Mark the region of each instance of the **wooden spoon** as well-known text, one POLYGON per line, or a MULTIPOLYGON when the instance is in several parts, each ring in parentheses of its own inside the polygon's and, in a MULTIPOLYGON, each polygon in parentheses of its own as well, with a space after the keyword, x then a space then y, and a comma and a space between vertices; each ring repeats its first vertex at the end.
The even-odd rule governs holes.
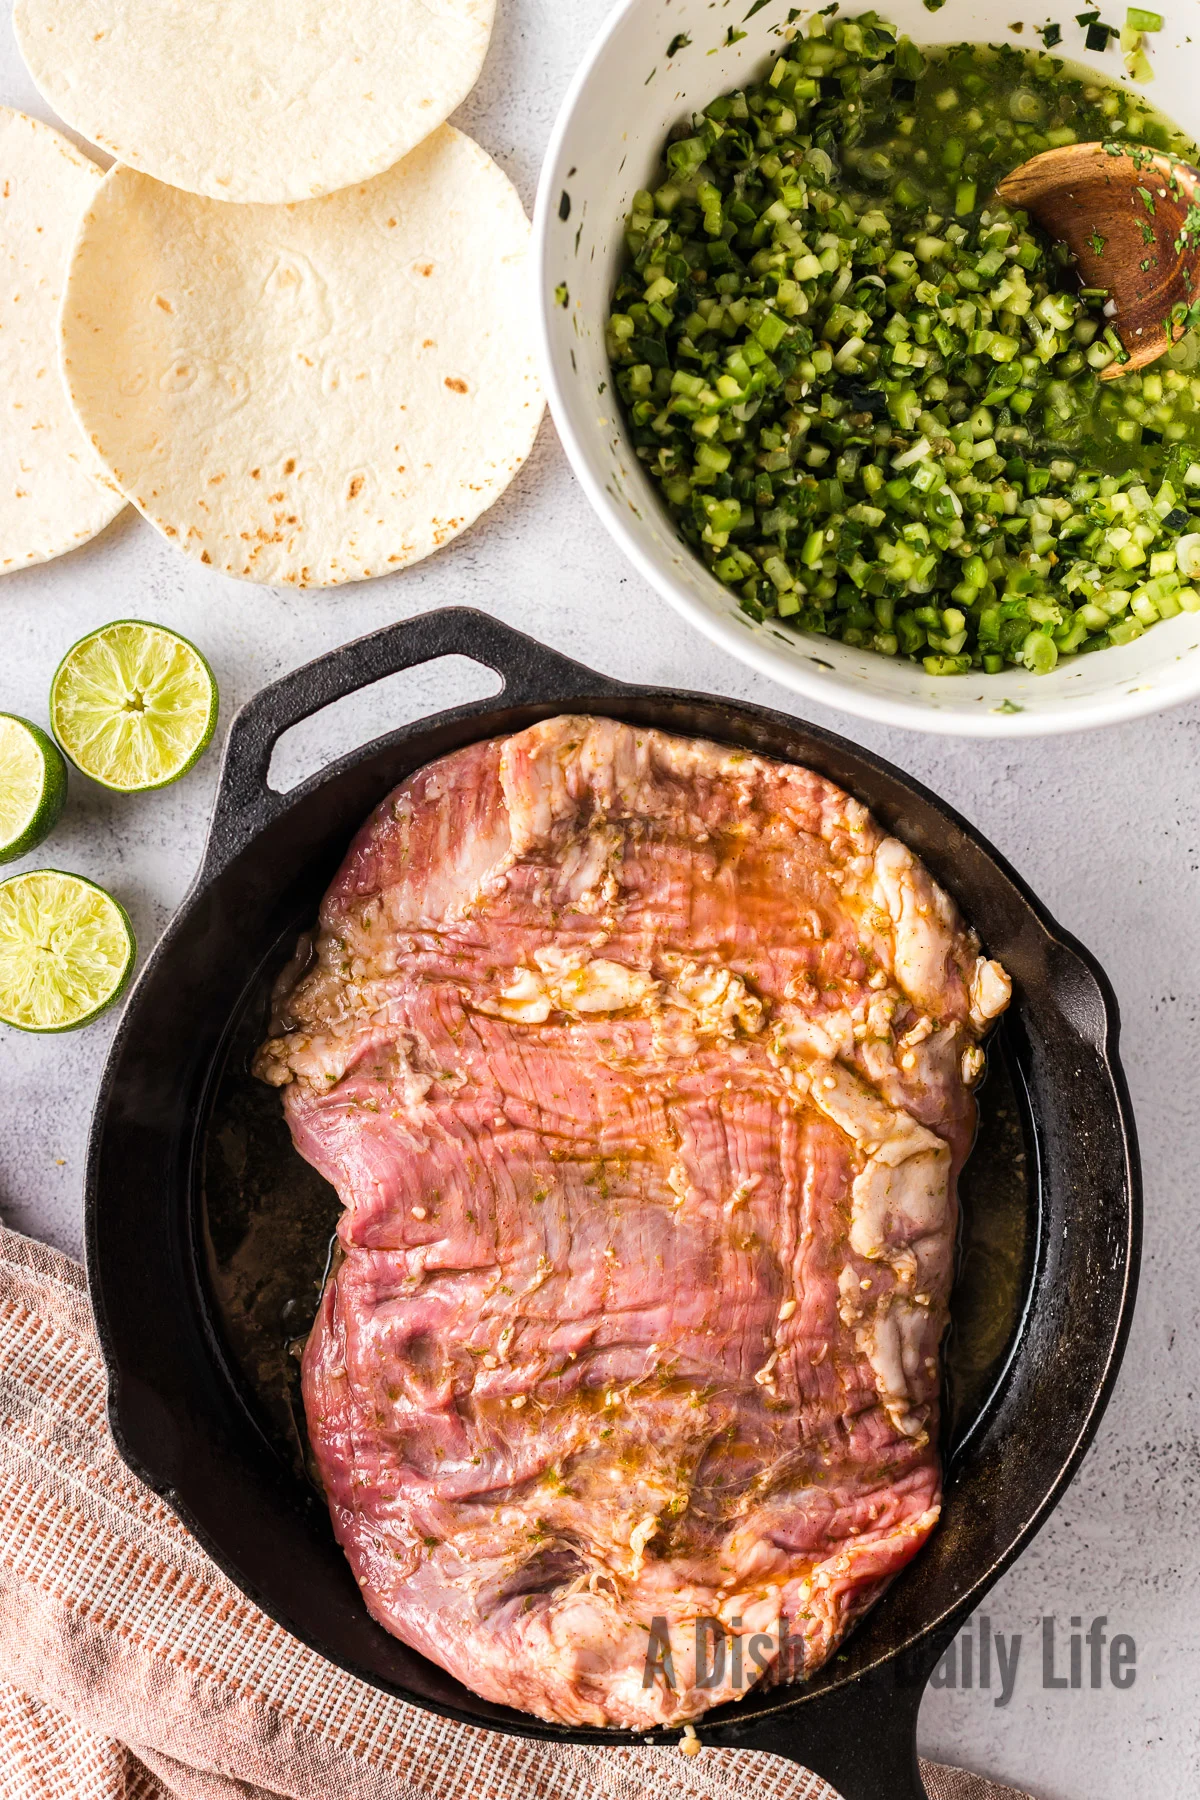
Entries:
POLYGON ((1108 364, 1101 372, 1102 379, 1112 379, 1141 368, 1162 355, 1188 329, 1181 314, 1200 299, 1200 172, 1178 158, 1140 146, 1082 143, 1049 150, 1021 165, 998 183, 997 195, 1006 207, 1027 211, 1049 235, 1065 244, 1073 254, 1085 287, 1107 289, 1112 323, 1129 359, 1108 364))

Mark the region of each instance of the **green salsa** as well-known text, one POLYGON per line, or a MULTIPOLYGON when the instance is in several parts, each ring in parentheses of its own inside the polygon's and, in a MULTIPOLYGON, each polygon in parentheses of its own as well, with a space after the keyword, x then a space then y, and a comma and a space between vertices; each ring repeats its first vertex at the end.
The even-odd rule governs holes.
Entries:
POLYGON ((1068 253, 994 199, 995 182, 1033 154, 1077 140, 1143 144, 1194 160, 1194 146, 1142 100, 1054 57, 1005 46, 961 45, 923 52, 872 12, 850 20, 813 19, 753 86, 721 96, 673 134, 655 189, 635 195, 608 330, 609 355, 636 451, 685 538, 750 615, 920 663, 933 675, 1053 668, 1060 658, 1130 641, 1159 619, 1200 609, 1200 368, 1193 331, 1151 368, 1103 382, 1098 372, 1126 355, 1106 315, 1103 291, 1081 289, 1068 253))

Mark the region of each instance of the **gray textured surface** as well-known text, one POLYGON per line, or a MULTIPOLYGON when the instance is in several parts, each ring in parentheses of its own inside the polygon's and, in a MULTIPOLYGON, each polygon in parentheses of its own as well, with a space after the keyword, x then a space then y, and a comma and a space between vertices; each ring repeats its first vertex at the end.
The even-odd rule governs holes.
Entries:
MULTIPOLYGON (((1132 1792, 1189 1800, 1200 1790, 1200 1745, 1194 1696, 1200 1665, 1200 1469, 1196 1171, 1200 1142, 1200 704, 1139 726, 1021 746, 973 745, 866 728, 833 713, 809 715, 882 752, 940 792, 980 826, 1109 969, 1124 1009, 1126 1062, 1143 1137, 1148 1231, 1140 1308, 1119 1389, 1098 1439, 1062 1508, 990 1599, 994 1627, 1024 1634, 1015 1695, 1003 1710, 979 1689, 930 1693, 921 1716, 924 1751, 1007 1779, 1047 1800, 1124 1800, 1132 1792), (1040 1619, 1057 1614, 1062 1641, 1073 1617, 1102 1615, 1137 1642, 1137 1682, 1128 1692, 1042 1690, 1040 1619)), ((257 687, 316 654, 398 617, 457 601, 483 606, 588 663, 630 679, 673 683, 789 707, 789 696, 707 647, 624 566, 591 516, 547 423, 531 462, 506 499, 466 537, 414 572, 338 592, 286 595, 225 581, 188 562, 128 514, 90 548, 42 569, 4 577, 0 707, 44 721, 49 680, 61 652, 82 632, 117 615, 148 616, 185 632, 210 656, 223 690, 223 724, 257 687)), ((0 1211, 10 1224, 78 1253, 86 1122, 111 1028, 104 1023, 72 1039, 43 1041, 0 1032, 0 1211)), ((43 859, 89 875, 122 897, 147 948, 183 894, 198 858, 217 767, 214 753, 177 789, 121 801, 74 779, 66 817, 43 859)), ((607 10, 606 0, 502 0, 497 36, 481 86, 459 117, 513 176, 529 205, 554 111, 580 53, 607 10)), ((491 679, 469 665, 451 664, 393 682, 299 732, 276 764, 290 779, 353 742, 449 701, 488 691, 491 679)), ((6 31, 0 39, 0 99, 44 115, 6 31)))

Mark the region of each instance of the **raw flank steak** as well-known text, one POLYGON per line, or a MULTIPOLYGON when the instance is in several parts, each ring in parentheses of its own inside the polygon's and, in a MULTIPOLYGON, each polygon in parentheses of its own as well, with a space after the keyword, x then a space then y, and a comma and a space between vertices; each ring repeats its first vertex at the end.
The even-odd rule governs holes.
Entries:
POLYGON ((716 1685, 697 1685, 695 1622, 710 1616, 744 1640, 743 1683, 813 1673, 932 1532, 940 1509, 939 1358, 952 1276, 957 1174, 972 1144, 981 1035, 1009 998, 1009 982, 919 863, 854 800, 809 770, 602 719, 564 717, 459 752, 417 773, 384 801, 360 833, 324 903, 307 971, 283 994, 256 1070, 281 1088, 295 1145, 341 1195, 340 1252, 303 1358, 307 1427, 335 1529, 374 1617, 480 1694, 555 1721, 639 1729, 695 1717, 737 1692, 734 1657, 716 1685), (644 1685, 648 1648, 665 1621, 673 1657, 644 1685))

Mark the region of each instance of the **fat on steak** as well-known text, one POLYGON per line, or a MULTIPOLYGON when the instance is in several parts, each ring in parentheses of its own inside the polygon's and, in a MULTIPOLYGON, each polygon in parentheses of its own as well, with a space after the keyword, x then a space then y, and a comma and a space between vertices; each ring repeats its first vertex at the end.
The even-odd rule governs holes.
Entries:
POLYGON ((973 1142, 982 1035, 1009 999, 1009 982, 914 856, 845 793, 807 769, 600 718, 561 717, 451 755, 407 779, 366 822, 323 904, 311 967, 277 1002, 279 1031, 258 1052, 257 1074, 281 1088, 294 1143, 341 1195, 340 1253, 303 1356, 309 1437, 338 1537, 375 1619, 480 1694, 560 1723, 641 1729, 694 1718, 760 1680, 811 1675, 927 1538, 940 1512, 939 1357, 953 1272, 957 1174, 973 1142), (695 1621, 715 1618, 750 1654, 698 1672, 695 1621), (671 1659, 646 1655, 667 1623, 671 1659))

